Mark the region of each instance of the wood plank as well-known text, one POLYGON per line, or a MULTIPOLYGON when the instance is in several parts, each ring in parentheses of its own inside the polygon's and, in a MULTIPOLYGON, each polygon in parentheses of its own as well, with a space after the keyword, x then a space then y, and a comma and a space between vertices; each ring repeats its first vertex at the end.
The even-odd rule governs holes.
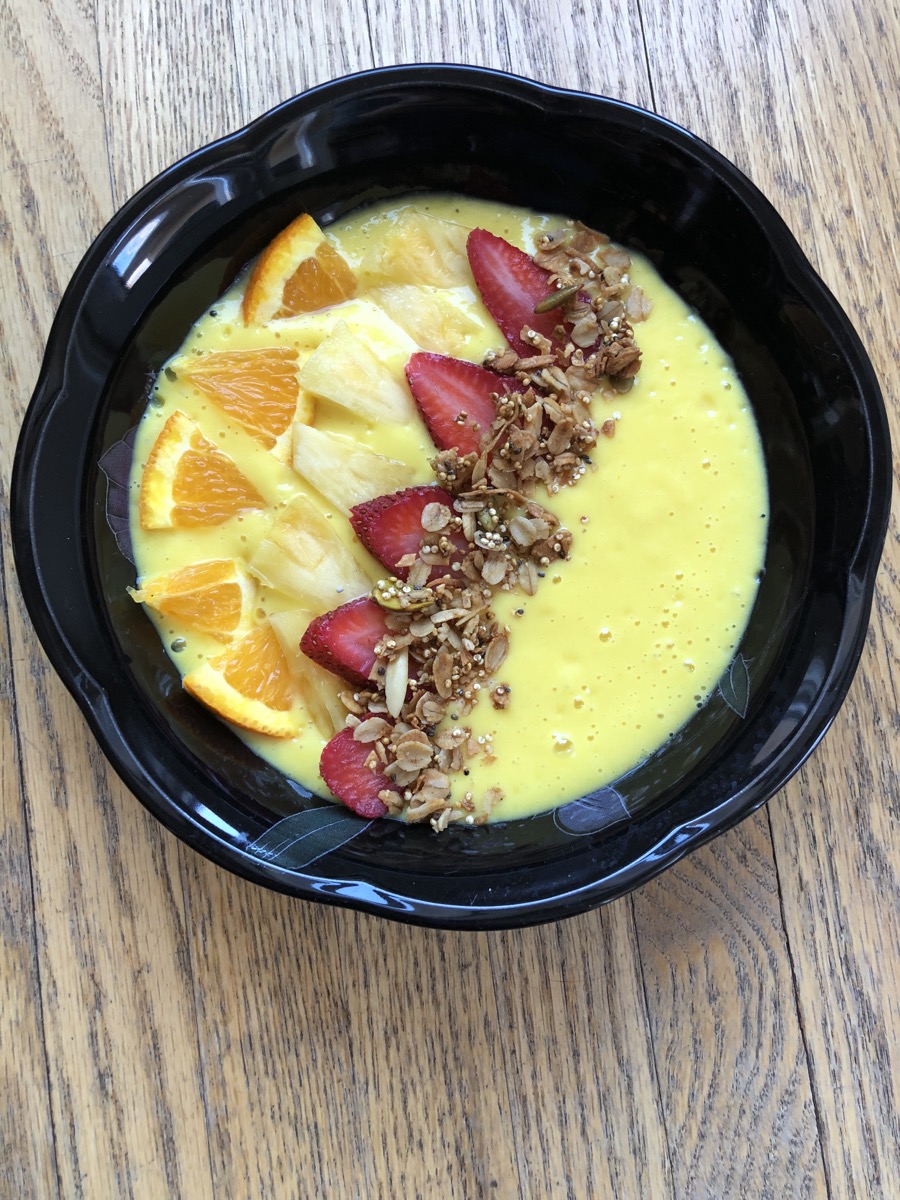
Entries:
MULTIPOLYGON (((36 655, 30 661, 35 699, 19 707, 23 738, 42 748, 27 759, 25 776, 36 878, 36 910, 42 927, 41 976, 44 1027, 59 1158, 60 1191, 65 1197, 206 1197, 212 1195, 199 1074, 191 983, 174 842, 114 779, 63 689, 36 655)), ((13 623, 14 639, 24 632, 13 623)))
MULTIPOLYGON (((0 1195, 35 1200, 59 1195, 56 1167, 56 1148, 48 1090, 48 1076, 43 1037, 32 879, 24 801, 20 789, 18 736, 16 727, 9 625, 4 608, 0 626, 0 1195)), ((0 595, 6 596, 8 564, 12 561, 8 539, 8 510, 5 479, 0 479, 0 595)))
MULTIPOLYGON (((91 43, 68 37, 76 19, 65 2, 41 14, 4 2, 0 8, 4 37, 0 46, 0 76, 4 81, 4 103, 0 118, 0 294, 4 301, 0 322, 0 369, 7 384, 0 412, 0 574, 4 615, 0 631, 0 783, 2 870, 0 976, 0 1089, 0 1192, 13 1197, 59 1195, 55 1138, 44 1037, 33 879, 25 796, 21 787, 21 707, 16 701, 13 667, 21 677, 35 642, 26 648, 11 632, 11 607, 16 603, 8 517, 8 484, 17 429, 37 366, 37 349, 46 333, 48 308, 59 296, 60 278, 71 266, 86 225, 100 224, 94 181, 86 181, 79 147, 98 110, 88 56, 91 43), (49 179, 81 196, 80 213, 58 216, 42 196, 42 183, 49 179), (61 75, 72 81, 69 89, 50 86, 50 80, 61 75), (68 108, 74 92, 80 101, 68 108)), ((42 752, 40 737, 33 747, 22 741, 23 756, 42 752)), ((99 179, 101 190, 106 184, 105 169, 99 179)))
POLYGON ((675 1195, 695 1197, 744 1195, 781 1200, 789 1179, 791 1198, 824 1196, 825 1177, 803 1039, 793 1001, 793 982, 780 910, 778 886, 766 813, 761 813, 699 851, 635 894, 634 904, 653 1043, 669 1140, 673 1148, 675 1195))
POLYGON ((501 0, 487 5, 477 0, 459 0, 450 6, 435 0, 418 3, 408 0, 370 0, 370 31, 375 64, 381 66, 406 63, 453 62, 504 70, 559 87, 585 90, 649 107, 651 101, 638 8, 597 5, 568 4, 560 0, 526 0, 513 4, 501 0))
MULTIPOLYGON (((898 367, 896 295, 878 281, 896 277, 900 260, 898 229, 900 162, 896 133, 900 28, 879 6, 814 0, 808 4, 746 6, 726 2, 715 22, 661 3, 644 3, 643 12, 656 93, 662 112, 691 126, 745 168, 776 204, 862 334, 881 379, 890 386, 898 367), (738 100, 748 96, 760 97, 759 108, 738 100)), ((786 923, 830 1188, 835 1196, 889 1195, 900 1191, 897 1154, 900 1132, 897 976, 900 959, 900 900, 896 838, 900 793, 900 747, 896 719, 900 681, 896 589, 900 565, 900 533, 895 510, 867 645, 850 699, 810 764, 769 807, 786 923)), ((896 388, 888 386, 894 446, 900 444, 896 388)))
MULTIPOLYGON (((16 717, 23 748, 22 790, 29 826, 41 987, 40 1004, 49 1075, 35 1093, 51 1104, 56 1140, 60 1194, 67 1196, 207 1196, 210 1176, 202 1108, 197 1102, 199 1066, 175 845, 114 779, 62 685, 50 671, 27 620, 17 589, 7 577, 6 601, 12 647, 16 717)), ((0 291, 25 317, 3 330, 0 352, 10 400, 1 413, 0 462, 4 479, 8 478, 18 425, 57 300, 75 263, 111 209, 108 162, 99 99, 96 35, 92 14, 65 0, 45 5, 18 3, 4 14, 14 35, 0 50, 0 72, 24 98, 3 130, 4 170, 0 177, 1 224, 11 252, 0 260, 0 291)))
POLYGON ((200 15, 191 0, 170 0, 152 5, 133 0, 97 0, 97 34, 115 208, 168 165, 201 146, 240 127, 245 120, 235 53, 234 35, 228 5, 207 4, 200 15))
MULTIPOLYGON (((873 699, 865 667, 849 702, 823 748, 772 807, 772 823, 783 886, 783 898, 832 1193, 857 1198, 900 1195, 900 1043, 900 881, 896 851, 900 803, 895 749, 879 759, 866 744, 867 728, 881 720, 869 707, 873 699)), ((875 701, 875 713, 883 706, 882 692, 875 701)))
POLYGON ((491 950, 510 1099, 510 1124, 514 1131, 523 1196, 584 1197, 675 1196, 669 1142, 656 1078, 631 903, 625 898, 603 909, 556 925, 493 935, 491 950))
POLYGON ((284 898, 235 879, 194 855, 189 917, 216 1195, 256 1198, 303 1194, 330 1196, 514 1196, 519 1194, 497 1010, 485 937, 422 930, 284 898))
POLYGON ((370 20, 365 0, 347 0, 340 4, 328 4, 321 0, 312 0, 300 9, 288 0, 231 0, 230 5, 235 37, 237 70, 247 120, 253 119, 277 104, 314 86, 353 72, 371 68, 374 64, 370 36, 370 20))

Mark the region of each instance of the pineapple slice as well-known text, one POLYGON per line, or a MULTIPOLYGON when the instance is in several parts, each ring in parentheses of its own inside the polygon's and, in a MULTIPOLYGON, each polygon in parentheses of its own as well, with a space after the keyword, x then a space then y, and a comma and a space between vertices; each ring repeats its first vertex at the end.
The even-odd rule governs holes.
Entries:
POLYGON ((378 358, 385 362, 395 358, 405 361, 416 348, 414 341, 386 315, 383 309, 363 296, 319 312, 302 314, 292 318, 283 318, 279 324, 282 337, 299 348, 303 359, 307 358, 334 330, 337 324, 344 321, 351 332, 367 342, 378 358))
POLYGON ((343 728, 347 713, 339 698, 341 690, 346 686, 334 675, 307 657, 300 649, 300 642, 314 615, 310 610, 297 608, 270 614, 269 620, 283 651, 295 686, 319 733, 327 741, 343 728))
POLYGON ((417 208, 411 207, 403 210, 394 226, 388 229, 378 243, 368 250, 356 273, 368 284, 420 284, 438 287, 472 286, 472 277, 466 252, 467 228, 433 216, 417 208))
POLYGON ((299 376, 302 386, 314 394, 324 397, 366 419, 394 423, 406 423, 414 417, 415 407, 409 390, 374 353, 369 346, 353 333, 344 321, 340 321, 302 366, 299 376))
POLYGON ((324 496, 348 515, 354 505, 401 489, 413 481, 414 472, 409 466, 374 452, 355 440, 297 422, 293 432, 293 468, 324 496))
POLYGON ((470 336, 478 330, 478 325, 447 298, 447 292, 408 284, 397 284, 372 289, 371 296, 384 310, 393 321, 409 334, 422 350, 457 356, 463 351, 470 336))
POLYGON ((373 582, 363 571, 340 539, 332 524, 306 496, 301 495, 294 498, 271 528, 269 537, 260 542, 249 562, 250 571, 264 584, 299 599, 318 613, 367 593, 373 582))

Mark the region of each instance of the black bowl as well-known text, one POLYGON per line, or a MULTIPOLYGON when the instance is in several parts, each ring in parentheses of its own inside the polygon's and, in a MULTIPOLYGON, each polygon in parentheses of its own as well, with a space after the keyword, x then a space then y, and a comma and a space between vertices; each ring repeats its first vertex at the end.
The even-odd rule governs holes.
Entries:
POLYGON ((861 652, 888 514, 891 460, 886 416, 875 375, 855 333, 772 206, 736 168, 693 135, 649 113, 611 100, 562 91, 479 68, 431 66, 384 69, 319 86, 165 171, 122 208, 89 249, 62 301, 18 446, 13 483, 13 537, 20 582, 39 637, 115 768, 137 797, 179 837, 214 861, 254 881, 292 894, 436 926, 482 928, 525 925, 576 913, 621 895, 759 807, 796 771, 821 738, 845 696, 861 652), (153 375, 242 265, 299 211, 310 210, 323 225, 365 202, 418 189, 446 190, 575 215, 643 252, 700 314, 733 357, 755 408, 768 466, 771 520, 765 572, 741 650, 715 696, 665 748, 609 790, 533 819, 443 833, 386 821, 356 824, 285 779, 186 696, 150 622, 124 593, 134 574, 107 525, 105 481, 97 462, 139 420, 153 375))

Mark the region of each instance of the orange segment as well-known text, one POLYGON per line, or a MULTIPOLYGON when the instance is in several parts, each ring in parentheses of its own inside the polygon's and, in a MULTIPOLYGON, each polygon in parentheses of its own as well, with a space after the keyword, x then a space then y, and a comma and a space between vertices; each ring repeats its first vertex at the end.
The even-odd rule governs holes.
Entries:
POLYGON ((278 640, 267 622, 244 637, 232 647, 185 675, 183 682, 186 690, 221 717, 243 728, 275 737, 291 737, 298 731, 300 719, 291 673, 278 640))
POLYGON ((220 524, 241 511, 265 507, 265 500, 232 460, 204 437, 197 424, 180 411, 175 411, 168 419, 152 448, 142 475, 139 509, 141 527, 145 530, 179 528, 220 524))
POLYGON ((263 252, 251 272, 242 302, 242 313, 245 323, 262 323, 270 320, 318 310, 352 298, 357 290, 356 277, 346 262, 327 241, 324 234, 310 215, 304 213, 279 234, 263 252))
POLYGON ((295 419, 304 424, 311 423, 314 410, 313 401, 300 387, 298 376, 298 354, 294 348, 266 347, 252 350, 212 352, 194 359, 180 369, 183 376, 231 418, 239 423, 268 449, 272 449, 295 419))
POLYGON ((174 571, 141 581, 141 588, 128 590, 135 601, 149 606, 161 614, 194 630, 210 634, 222 640, 229 640, 250 628, 256 595, 256 584, 243 562, 233 558, 197 562, 174 571))

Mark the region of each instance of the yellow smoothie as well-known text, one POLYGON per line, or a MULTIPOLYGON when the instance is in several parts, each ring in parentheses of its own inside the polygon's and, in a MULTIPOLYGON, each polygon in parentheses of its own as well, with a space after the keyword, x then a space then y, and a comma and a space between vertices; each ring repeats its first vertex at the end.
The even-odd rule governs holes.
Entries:
MULTIPOLYGON (((490 820, 528 816, 612 782, 654 752, 703 705, 734 655, 754 602, 766 539, 768 502, 764 463, 752 409, 730 360, 700 319, 640 256, 634 256, 630 276, 652 301, 652 312, 634 331, 644 356, 635 384, 628 394, 593 400, 593 421, 615 420, 615 437, 598 439, 594 467, 575 486, 536 496, 574 534, 571 559, 548 567, 535 595, 497 592, 494 610, 510 630, 510 651, 496 679, 511 687, 511 704, 499 712, 485 699, 462 722, 493 745, 493 763, 475 757, 453 786, 479 797, 495 784, 504 790, 490 820)), ((327 228, 328 239, 360 275, 362 285, 356 298, 317 313, 246 327, 240 318, 241 281, 199 320, 159 381, 138 433, 132 481, 132 533, 139 581, 201 559, 249 556, 288 502, 303 493, 317 504, 364 572, 374 581, 386 573, 356 541, 345 513, 329 502, 194 388, 179 367, 208 351, 295 346, 302 364, 341 320, 368 345, 405 388, 403 368, 410 354, 442 335, 449 343, 443 351, 476 362, 505 343, 472 283, 425 287, 410 319, 407 293, 386 295, 381 280, 365 285, 372 258, 409 205, 456 224, 489 229, 532 253, 537 232, 558 227, 560 220, 456 197, 428 196, 366 209, 327 228), (232 457, 269 506, 208 528, 142 531, 137 515, 141 471, 164 422, 177 409, 191 417, 209 439, 232 457)), ((316 397, 314 426, 355 440, 408 466, 408 483, 434 482, 428 462, 435 450, 420 418, 389 424, 369 422, 316 397)), ((278 739, 235 729, 257 753, 313 791, 325 794, 317 763, 326 740, 311 719, 303 719, 297 737, 278 739)), ((146 609, 182 676, 222 650, 222 643, 146 609)), ((259 593, 257 618, 296 607, 297 599, 264 586, 259 593)))

